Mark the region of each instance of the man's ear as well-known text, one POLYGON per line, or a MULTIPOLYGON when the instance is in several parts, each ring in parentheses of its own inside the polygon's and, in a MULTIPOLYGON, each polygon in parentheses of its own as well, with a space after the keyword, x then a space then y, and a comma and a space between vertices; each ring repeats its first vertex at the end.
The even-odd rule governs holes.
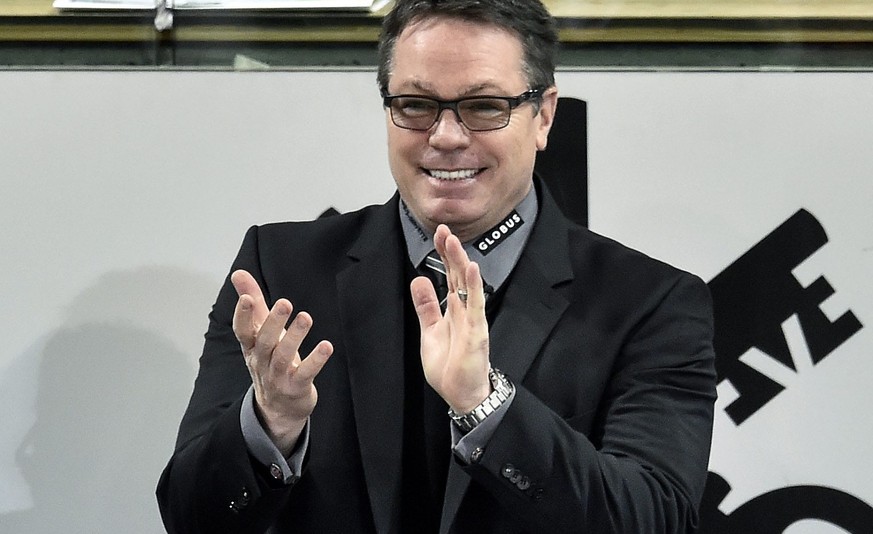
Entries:
POLYGON ((537 135, 537 150, 542 151, 546 149, 548 138, 548 134, 553 124, 557 106, 558 96, 558 92, 556 86, 551 86, 545 90, 540 103, 540 108, 535 119, 539 121, 537 135))

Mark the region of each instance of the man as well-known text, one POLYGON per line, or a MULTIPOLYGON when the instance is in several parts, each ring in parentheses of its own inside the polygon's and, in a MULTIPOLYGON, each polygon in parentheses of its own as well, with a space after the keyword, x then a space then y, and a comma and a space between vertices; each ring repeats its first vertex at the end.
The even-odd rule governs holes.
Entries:
POLYGON ((194 393, 180 429, 175 452, 159 483, 158 499, 169 532, 403 532, 504 533, 601 532, 634 533, 687 532, 694 529, 708 460, 715 381, 710 301, 705 285, 698 279, 567 222, 533 172, 536 151, 545 149, 557 102, 553 62, 556 35, 551 18, 538 0, 400 0, 384 21, 378 78, 386 109, 390 166, 399 192, 387 204, 311 222, 252 227, 214 307, 194 393))

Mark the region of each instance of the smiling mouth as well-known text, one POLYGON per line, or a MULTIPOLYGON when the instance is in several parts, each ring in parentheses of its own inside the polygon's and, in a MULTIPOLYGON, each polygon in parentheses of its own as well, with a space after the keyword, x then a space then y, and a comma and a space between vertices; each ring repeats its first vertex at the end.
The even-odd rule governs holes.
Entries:
POLYGON ((470 169, 448 170, 424 169, 427 174, 432 177, 441 180, 446 180, 450 181, 467 179, 471 178, 480 172, 483 169, 470 169))

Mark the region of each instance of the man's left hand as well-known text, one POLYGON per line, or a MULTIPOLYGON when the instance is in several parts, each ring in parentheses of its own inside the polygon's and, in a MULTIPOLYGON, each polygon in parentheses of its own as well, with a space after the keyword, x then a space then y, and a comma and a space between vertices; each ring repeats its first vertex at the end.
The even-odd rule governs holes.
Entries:
POLYGON ((488 396, 492 389, 488 374, 490 366, 488 325, 485 310, 485 298, 482 280, 478 264, 470 261, 459 239, 444 225, 439 225, 434 236, 435 247, 446 267, 448 290, 448 301, 446 313, 442 314, 433 284, 425 277, 417 277, 411 284, 412 297, 421 330, 421 359, 426 380, 456 413, 469 413, 488 396), (462 301, 458 294, 459 289, 468 291, 466 302, 462 301))

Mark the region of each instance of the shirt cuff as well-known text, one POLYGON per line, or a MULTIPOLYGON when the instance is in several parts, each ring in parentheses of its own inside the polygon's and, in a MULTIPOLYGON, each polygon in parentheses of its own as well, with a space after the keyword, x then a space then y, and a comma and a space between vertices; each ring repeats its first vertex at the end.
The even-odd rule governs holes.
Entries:
POLYGON ((254 387, 251 386, 244 397, 240 412, 240 423, 243 437, 249 451, 256 460, 265 466, 269 467, 271 474, 277 479, 280 471, 283 483, 288 484, 296 481, 300 475, 309 440, 309 423, 308 419, 294 448, 289 457, 285 458, 269 437, 257 417, 254 407, 254 387))
POLYGON ((487 443, 490 439, 504 417, 516 394, 516 390, 514 389, 505 402, 468 433, 464 434, 456 424, 450 422, 453 451, 456 456, 467 465, 472 464, 471 457, 474 450, 484 448, 487 443))

